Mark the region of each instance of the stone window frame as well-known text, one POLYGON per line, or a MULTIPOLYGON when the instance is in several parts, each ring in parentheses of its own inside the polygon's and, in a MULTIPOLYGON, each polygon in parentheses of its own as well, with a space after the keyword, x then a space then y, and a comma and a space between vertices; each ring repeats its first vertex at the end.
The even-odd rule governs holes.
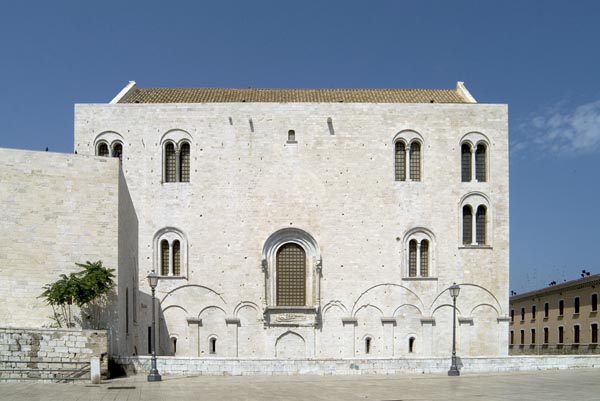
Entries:
MULTIPOLYGON (((262 269, 265 279, 265 300, 267 308, 277 308, 277 295, 276 258, 279 250, 284 244, 292 243, 300 246, 304 250, 306 257, 306 293, 305 308, 318 308, 320 305, 320 282, 322 273, 321 268, 321 254, 320 249, 316 240, 311 234, 304 230, 292 227, 288 227, 276 231, 269 236, 263 245, 262 256, 262 269)), ((284 308, 298 308, 296 307, 281 307, 284 308)))
POLYGON ((493 245, 493 210, 488 196, 481 192, 473 191, 463 196, 459 203, 458 213, 459 219, 458 230, 459 228, 459 248, 484 249, 492 249, 493 245), (485 208, 485 243, 480 245, 477 241, 478 234, 477 231, 477 212, 481 206, 485 208), (469 207, 471 211, 471 243, 465 243, 464 231, 464 209, 469 207))
POLYGON ((414 130, 408 129, 399 132, 395 135, 392 142, 393 146, 392 147, 394 154, 393 160, 394 166, 394 181, 399 182, 424 182, 424 140, 421 134, 414 130), (419 173, 417 179, 411 179, 411 168, 412 150, 413 144, 419 144, 419 158, 418 162, 419 166, 419 173), (403 143, 405 155, 403 160, 404 178, 398 177, 397 172, 398 169, 396 153, 396 143, 403 143))
POLYGON ((121 162, 123 161, 124 147, 124 139, 122 135, 114 131, 104 131, 96 136, 94 140, 94 155, 102 157, 118 157, 121 162), (100 147, 105 144, 108 148, 108 156, 100 156, 100 147), (118 156, 114 156, 116 149, 117 145, 121 147, 121 154, 118 156))
POLYGON ((461 178, 461 182, 489 182, 491 177, 490 170, 490 154, 491 142, 485 134, 476 131, 472 131, 464 135, 459 142, 459 150, 461 178), (482 181, 478 180, 477 177, 479 172, 477 168, 477 150, 479 146, 485 146, 484 175, 484 180, 482 181), (463 147, 464 145, 468 146, 470 151, 470 179, 464 181, 463 166, 463 147))
POLYGON ((426 280, 433 279, 435 280, 437 276, 436 238, 432 231, 424 227, 416 227, 409 230, 404 234, 403 247, 404 255, 403 262, 401 267, 403 280, 418 280, 422 279, 426 280), (423 241, 428 241, 428 252, 427 275, 423 276, 421 258, 422 255, 421 248, 423 241), (416 256, 416 274, 411 276, 410 261, 411 257, 410 252, 410 247, 411 241, 416 241, 417 245, 416 256))
POLYGON ((182 230, 174 227, 164 227, 155 234, 153 239, 154 261, 153 266, 154 270, 161 278, 168 279, 189 279, 188 258, 188 242, 186 237, 182 230), (167 241, 169 245, 169 274, 165 275, 162 274, 162 254, 161 250, 163 241, 167 241), (179 241, 180 249, 180 275, 175 276, 173 270, 174 266, 172 244, 173 246, 174 241, 179 241))
POLYGON ((186 131, 179 129, 173 129, 166 132, 162 137, 160 141, 161 157, 161 183, 164 184, 189 183, 191 180, 192 150, 193 140, 191 135, 186 131), (175 153, 175 181, 167 181, 167 166, 166 149, 169 144, 173 145, 175 153), (182 169, 181 150, 184 145, 188 145, 189 149, 188 161, 189 175, 188 180, 184 182, 182 175, 182 169))

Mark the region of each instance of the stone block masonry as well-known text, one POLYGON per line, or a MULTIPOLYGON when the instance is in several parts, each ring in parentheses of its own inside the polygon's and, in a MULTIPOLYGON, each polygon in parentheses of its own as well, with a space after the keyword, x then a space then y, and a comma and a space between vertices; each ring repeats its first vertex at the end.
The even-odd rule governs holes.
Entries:
POLYGON ((60 380, 65 378, 89 380, 89 364, 92 357, 100 358, 102 372, 108 372, 108 340, 107 331, 98 330, 64 329, 4 328, 0 328, 0 380, 60 380))

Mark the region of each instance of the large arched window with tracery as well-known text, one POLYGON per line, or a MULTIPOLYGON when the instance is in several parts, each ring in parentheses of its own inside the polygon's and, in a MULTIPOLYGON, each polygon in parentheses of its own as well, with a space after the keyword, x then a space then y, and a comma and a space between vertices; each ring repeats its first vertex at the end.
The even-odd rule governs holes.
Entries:
POLYGON ((287 243, 280 247, 277 252, 276 263, 276 302, 277 306, 302 306, 306 305, 306 255, 304 249, 296 243, 287 243))

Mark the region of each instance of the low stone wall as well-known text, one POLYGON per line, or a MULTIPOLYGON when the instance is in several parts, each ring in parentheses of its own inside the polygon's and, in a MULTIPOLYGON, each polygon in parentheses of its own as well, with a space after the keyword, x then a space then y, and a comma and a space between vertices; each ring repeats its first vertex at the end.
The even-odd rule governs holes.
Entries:
MULTIPOLYGON (((402 359, 382 358, 330 360, 326 359, 304 359, 296 360, 262 359, 211 358, 167 357, 159 356, 157 366, 160 374, 187 375, 284 375, 305 374, 328 375, 383 374, 423 374, 447 372, 450 366, 450 358, 424 358, 402 359)), ((459 367, 463 373, 519 371, 600 367, 600 356, 516 356, 512 357, 477 357, 459 358, 459 367)), ((122 357, 115 360, 130 374, 140 374, 149 372, 151 360, 149 356, 139 356, 135 357, 122 357)))
POLYGON ((107 345, 107 332, 90 330, 74 329, 46 329, 24 328, 0 328, 0 380, 59 380, 68 377, 72 379, 89 379, 89 364, 92 357, 99 357, 101 361, 101 370, 105 372, 108 370, 107 345))

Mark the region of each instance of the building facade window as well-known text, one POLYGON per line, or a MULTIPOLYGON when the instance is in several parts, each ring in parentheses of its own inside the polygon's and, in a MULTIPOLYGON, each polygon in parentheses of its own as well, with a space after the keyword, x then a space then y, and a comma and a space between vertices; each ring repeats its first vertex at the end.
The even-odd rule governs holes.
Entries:
POLYGON ((593 344, 597 344, 598 342, 598 324, 596 323, 592 323, 591 326, 591 343, 593 344))
POLYGON ((564 314, 564 300, 559 300, 559 316, 563 316, 564 314))
POLYGON ((461 229, 461 238, 463 246, 474 246, 487 247, 490 243, 489 233, 490 221, 488 217, 489 211, 489 202, 486 196, 480 192, 476 192, 465 195, 461 202, 461 207, 460 211, 462 220, 461 229))
POLYGON ((213 337, 212 336, 209 340, 209 353, 214 355, 215 354, 217 353, 217 338, 213 337))
POLYGON ((547 301, 544 305, 544 318, 548 318, 549 316, 549 304, 547 301))
POLYGON ((473 132, 466 135, 462 138, 460 147, 461 151, 461 182, 469 182, 473 181, 478 182, 486 182, 488 179, 488 153, 489 141, 482 133, 473 132))
POLYGON ((543 332, 544 330, 544 344, 548 344, 549 342, 549 329, 548 327, 544 327, 543 332))
POLYGON ((575 344, 579 344, 580 342, 580 326, 578 325, 574 325, 573 330, 573 343, 575 344))
POLYGON ((523 306, 521 309, 521 321, 524 321, 525 319, 525 309, 523 306))
POLYGON ((304 230, 290 227, 275 232, 268 237, 263 246, 262 255, 262 267, 265 278, 265 291, 267 308, 279 306, 300 306, 313 307, 317 305, 320 299, 321 257, 318 245, 314 238, 304 230))
POLYGON ((525 332, 524 330, 520 330, 520 345, 524 345, 525 341, 525 332))
POLYGON ((575 297, 574 300, 574 312, 575 314, 579 314, 580 312, 580 297, 575 297))
POLYGON ((372 340, 370 337, 366 337, 365 340, 365 354, 370 354, 372 349, 371 348, 372 344, 372 340))
POLYGON ((276 302, 277 306, 306 306, 306 255, 302 247, 294 243, 289 243, 282 246, 277 253, 276 266, 276 279, 277 285, 276 290, 277 298, 276 302))
POLYGON ((182 231, 172 227, 168 227, 159 231, 154 238, 155 260, 156 271, 163 277, 178 277, 183 278, 187 276, 187 240, 182 231))
POLYGON ((511 309, 510 314, 511 322, 514 322, 514 309, 511 309))
POLYGON ((100 156, 104 157, 108 157, 110 153, 109 147, 107 143, 102 142, 102 143, 99 144, 97 148, 97 155, 100 156))
POLYGON ((510 345, 514 345, 514 332, 512 329, 510 332, 510 345))
POLYGON ((290 142, 296 142, 296 138, 295 131, 293 130, 289 130, 288 133, 288 137, 287 141, 290 142))
POLYGON ((559 344, 563 344, 564 342, 564 328, 563 326, 559 326, 558 329, 558 342, 559 344))
POLYGON ((531 329, 531 344, 535 344, 536 342, 536 331, 535 329, 531 329))
POLYGON ((592 312, 596 312, 598 308, 598 295, 597 293, 593 293, 591 297, 591 310, 592 312))
POLYGON ((536 305, 532 305, 531 309, 532 319, 536 319, 536 305))
POLYGON ((415 339, 414 337, 410 337, 408 343, 408 351, 409 353, 413 353, 414 351, 415 339))
POLYGON ((162 183, 190 182, 191 170, 191 136, 187 132, 180 130, 172 130, 163 135, 161 140, 162 154, 162 183))
POLYGON ((96 137, 94 141, 95 155, 105 157, 115 157, 122 161, 123 159, 123 145, 124 141, 122 136, 116 132, 107 131, 100 134, 96 137))
POLYGON ((433 252, 433 234, 428 230, 424 228, 416 228, 409 231, 405 236, 405 242, 407 249, 408 258, 407 263, 408 268, 405 277, 414 278, 422 278, 433 277, 433 267, 434 263, 433 252))
POLYGON ((408 130, 398 133, 394 139, 394 162, 395 166, 394 171, 395 181, 406 181, 408 180, 417 182, 422 180, 422 158, 423 140, 420 134, 413 131, 408 130))

